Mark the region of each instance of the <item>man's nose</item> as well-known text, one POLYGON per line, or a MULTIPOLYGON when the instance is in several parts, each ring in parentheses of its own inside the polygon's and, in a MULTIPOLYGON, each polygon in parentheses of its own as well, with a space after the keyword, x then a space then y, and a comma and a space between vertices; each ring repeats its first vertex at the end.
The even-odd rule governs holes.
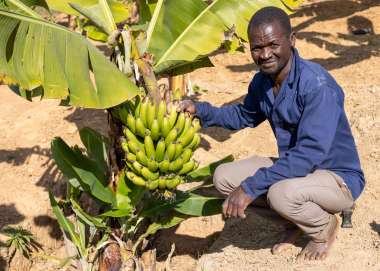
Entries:
POLYGON ((262 47, 260 58, 266 60, 264 59, 269 59, 272 55, 272 51, 269 49, 271 48, 265 47, 263 49, 262 47))

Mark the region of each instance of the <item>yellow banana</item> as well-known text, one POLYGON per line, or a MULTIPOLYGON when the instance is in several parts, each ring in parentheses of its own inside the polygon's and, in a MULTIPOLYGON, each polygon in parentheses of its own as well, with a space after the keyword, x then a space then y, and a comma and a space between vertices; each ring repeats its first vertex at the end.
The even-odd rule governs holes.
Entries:
POLYGON ((156 161, 160 162, 164 159, 165 151, 165 147, 166 149, 165 143, 163 139, 159 140, 156 147, 155 156, 156 161))
POLYGON ((169 133, 171 128, 170 127, 169 121, 168 117, 165 116, 163 119, 162 123, 158 123, 160 124, 160 130, 163 136, 164 137, 166 138, 169 133))
POLYGON ((177 175, 176 177, 169 179, 166 180, 166 187, 169 189, 173 189, 177 187, 181 182, 181 177, 180 179, 177 175))
POLYGON ((178 113, 177 110, 177 105, 173 103, 171 103, 169 115, 168 117, 170 128, 171 129, 173 128, 176 122, 178 113))
POLYGON ((135 109, 134 114, 134 115, 137 119, 140 115, 141 103, 141 98, 138 94, 138 97, 137 95, 135 99, 135 103, 134 107, 135 109))
POLYGON ((125 141, 123 142, 121 142, 121 146, 124 152, 129 153, 129 151, 130 151, 128 147, 128 143, 125 141))
POLYGON ((147 189, 152 190, 154 190, 158 188, 159 184, 159 180, 155 180, 148 182, 146 185, 147 189))
POLYGON ((129 152, 126 154, 126 159, 131 162, 136 161, 136 157, 133 153, 129 152))
POLYGON ((164 160, 159 163, 159 168, 162 173, 164 173, 168 172, 170 163, 171 162, 167 159, 164 160))
POLYGON ((136 158, 138 162, 145 166, 148 166, 148 159, 144 152, 140 150, 136 153, 136 158))
POLYGON ((152 181, 158 179, 159 175, 159 173, 158 172, 154 173, 150 171, 147 167, 143 167, 141 171, 141 175, 146 179, 152 181))
POLYGON ((160 101, 157 112, 157 118, 159 125, 162 125, 163 120, 166 114, 166 103, 163 99, 162 101, 160 101))
POLYGON ((128 140, 127 142, 129 151, 136 155, 140 150, 139 146, 136 142, 132 140, 128 140))
POLYGON ((132 131, 127 128, 126 127, 123 131, 124 134, 128 140, 130 140, 135 141, 138 145, 140 149, 143 149, 144 148, 144 144, 136 137, 132 131))
POLYGON ((171 143, 167 146, 165 154, 168 158, 169 161, 172 161, 174 159, 176 147, 174 143, 171 143))
POLYGON ((173 128, 166 137, 165 140, 165 145, 167 146, 171 143, 175 141, 178 135, 178 130, 177 128, 173 128))
POLYGON ((182 159, 184 163, 187 163, 190 159, 193 153, 191 149, 190 148, 186 148, 183 152, 182 155, 182 159))
POLYGON ((153 172, 156 172, 158 168, 158 162, 151 158, 152 159, 148 159, 148 169, 153 172))
POLYGON ((153 101, 149 101, 148 103, 147 110, 147 126, 150 130, 151 129, 153 122, 153 121, 156 117, 156 106, 154 102, 153 101))
POLYGON ((180 142, 178 142, 174 145, 176 146, 174 159, 177 159, 181 154, 183 150, 183 148, 180 142))
POLYGON ((153 141, 150 135, 146 135, 144 139, 145 151, 146 154, 148 158, 155 158, 155 150, 153 141))
POLYGON ((166 187, 166 179, 162 177, 160 177, 158 181, 158 187, 161 189, 165 189, 166 187))
POLYGON ((136 127, 136 134, 141 137, 144 137, 145 135, 146 129, 141 118, 137 118, 135 123, 136 127))
POLYGON ((183 161, 181 157, 171 162, 169 166, 169 171, 174 172, 179 171, 177 170, 181 169, 182 165, 183 165, 183 161))
POLYGON ((145 180, 142 178, 133 173, 134 172, 128 171, 126 174, 127 178, 134 184, 138 186, 145 186, 146 184, 145 180))
POLYGON ((192 171, 195 165, 195 161, 194 160, 190 160, 190 161, 184 164, 183 165, 181 169, 178 173, 179 175, 183 175, 188 173, 188 172, 192 171))
POLYGON ((175 125, 175 126, 178 130, 179 135, 182 131, 184 127, 185 123, 185 114, 186 113, 182 112, 180 113, 179 113, 176 124, 175 125))
POLYGON ((141 175, 141 171, 143 167, 139 162, 135 161, 132 163, 132 166, 134 170, 137 174, 141 175))
POLYGON ((144 127, 148 127, 147 122, 147 110, 149 102, 149 100, 147 97, 142 101, 140 111, 140 116, 139 116, 142 121, 142 122, 144 125, 144 127))
POLYGON ((154 141, 158 140, 160 136, 160 128, 158 122, 158 120, 156 119, 154 119, 151 127, 151 136, 154 141))
POLYGON ((133 115, 128 113, 127 118, 127 123, 126 123, 128 128, 134 133, 136 132, 136 121, 134 117, 132 116, 133 115))

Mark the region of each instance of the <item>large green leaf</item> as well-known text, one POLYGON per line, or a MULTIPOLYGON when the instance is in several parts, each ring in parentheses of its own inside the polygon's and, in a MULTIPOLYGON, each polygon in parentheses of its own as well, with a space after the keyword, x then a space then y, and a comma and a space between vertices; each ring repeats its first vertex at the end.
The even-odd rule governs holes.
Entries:
POLYGON ((84 127, 79 131, 80 137, 82 142, 86 148, 86 150, 88 157, 97 163, 97 164, 103 172, 108 172, 108 156, 109 140, 94 130, 88 127, 84 127))
POLYGON ((39 19, 33 18, 5 10, 0 10, 0 78, 2 74, 13 79, 23 89, 35 89, 39 87, 43 88, 43 98, 68 99, 69 104, 89 108, 106 108, 114 106, 134 97, 138 92, 138 88, 112 63, 84 37, 61 26, 39 19))
POLYGON ((145 204, 144 208, 141 213, 141 216, 151 217, 155 217, 159 214, 164 214, 169 212, 175 209, 177 212, 191 216, 204 216, 213 215, 221 212, 221 207, 224 199, 216 197, 208 197, 200 195, 194 193, 190 193, 181 191, 177 191, 175 199, 171 200, 159 199, 152 198, 150 201, 145 204))
POLYGON ((80 183, 81 188, 97 199, 105 203, 114 204, 116 200, 114 194, 109 187, 103 185, 107 182, 107 178, 94 161, 91 160, 82 154, 78 148, 71 149, 61 138, 55 138, 51 145, 53 156, 58 166, 69 179, 74 179, 80 183))
MULTIPOLYGON (((247 39, 246 29, 250 18, 254 12, 263 7, 268 6, 276 6, 284 9, 289 12, 290 10, 282 1, 276 0, 214 0, 211 5, 207 5, 201 0, 181 0, 180 4, 175 0, 164 0, 161 6, 158 5, 155 11, 157 19, 152 20, 148 33, 148 51, 154 54, 155 58, 155 71, 159 73, 164 71, 183 62, 190 62, 195 60, 210 53, 219 47, 224 40, 224 32, 229 29, 235 28, 237 34, 244 39, 247 39)), ((286 0, 288 5, 301 2, 296 0, 286 0)))
POLYGON ((232 162, 234 159, 232 155, 229 155, 225 157, 204 167, 198 169, 189 173, 187 176, 189 180, 194 181, 198 181, 211 176, 214 174, 216 168, 221 164, 229 162, 232 162))
MULTIPOLYGON (((68 14, 75 15, 80 15, 77 11, 70 6, 70 3, 75 4, 81 7, 86 8, 90 8, 99 4, 99 0, 46 0, 48 7, 52 10, 68 14)), ((129 18, 130 14, 130 8, 129 4, 124 4, 115 0, 107 0, 116 23, 121 22, 129 18)))

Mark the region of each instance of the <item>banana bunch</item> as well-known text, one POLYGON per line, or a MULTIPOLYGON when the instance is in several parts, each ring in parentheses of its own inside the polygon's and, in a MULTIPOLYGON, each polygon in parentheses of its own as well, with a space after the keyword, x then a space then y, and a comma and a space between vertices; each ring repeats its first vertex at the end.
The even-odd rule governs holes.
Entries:
POLYGON ((125 175, 136 185, 143 186, 150 190, 163 189, 175 189, 178 185, 184 181, 183 176, 198 167, 198 163, 192 158, 193 152, 199 144, 201 139, 198 133, 200 126, 199 120, 184 112, 177 112, 177 104, 172 101, 168 103, 162 99, 158 105, 153 102, 146 96, 142 101, 141 97, 137 96, 134 102, 130 101, 116 109, 116 113, 118 117, 125 125, 123 132, 126 139, 120 144, 125 153, 126 164, 129 170, 125 175))

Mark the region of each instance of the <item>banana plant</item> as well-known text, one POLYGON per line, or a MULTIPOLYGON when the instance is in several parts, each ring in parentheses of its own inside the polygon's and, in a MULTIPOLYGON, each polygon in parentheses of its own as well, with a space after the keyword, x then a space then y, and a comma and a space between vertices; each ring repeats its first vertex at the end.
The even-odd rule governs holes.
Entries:
POLYGON ((61 100, 61 104, 88 108, 107 109, 110 114, 110 134, 109 139, 88 128, 82 129, 80 135, 85 151, 78 146, 70 147, 60 137, 52 141, 52 152, 56 163, 67 179, 67 198, 59 203, 50 195, 51 205, 60 225, 75 251, 73 256, 84 269, 90 270, 95 267, 91 263, 98 255, 97 251, 110 242, 118 242, 125 262, 135 257, 142 241, 157 230, 174 226, 190 216, 200 216, 220 213, 222 199, 200 195, 195 191, 180 191, 175 188, 181 183, 207 179, 219 163, 231 161, 232 156, 201 169, 196 169, 197 163, 190 158, 200 142, 199 123, 190 116, 177 113, 175 107, 176 91, 159 86, 157 78, 184 74, 198 68, 212 65, 208 56, 225 42, 225 31, 246 40, 247 23, 252 14, 260 8, 271 5, 290 12, 301 2, 296 0, 214 0, 209 6, 202 0, 181 0, 180 6, 176 0, 148 0, 128 1, 104 0, 0 0, 0 79, 19 95, 30 100, 37 96, 61 100), (52 21, 51 11, 63 12, 77 17, 82 33, 76 32, 52 21), (90 216, 78 203, 83 195, 90 195, 100 211, 96 216, 90 216), (111 52, 110 57, 101 52, 90 39, 102 40, 111 52), (74 215, 72 219, 63 216, 63 208, 69 208, 74 215), (139 22, 130 19, 134 16, 136 4, 139 8, 139 22), (122 230, 120 235, 111 230, 116 227, 122 230), (92 234, 90 239, 84 235, 89 229, 92 234), (132 247, 126 247, 127 239, 133 243, 132 247), (44 7, 49 13, 38 13, 44 7))

